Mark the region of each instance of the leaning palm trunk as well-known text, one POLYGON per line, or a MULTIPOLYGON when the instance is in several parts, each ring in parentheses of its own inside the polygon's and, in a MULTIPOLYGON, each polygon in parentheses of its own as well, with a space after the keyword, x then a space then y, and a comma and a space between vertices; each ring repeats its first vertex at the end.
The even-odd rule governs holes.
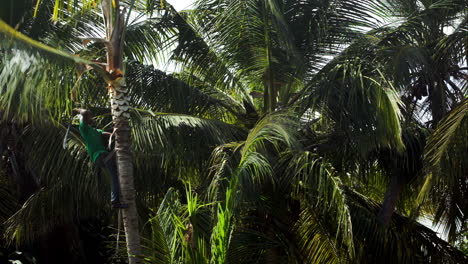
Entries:
POLYGON ((124 227, 126 236, 127 248, 130 264, 140 263, 138 257, 141 253, 138 220, 138 216, 136 208, 132 158, 131 151, 131 132, 129 122, 129 99, 123 71, 123 38, 125 25, 124 20, 125 14, 123 10, 120 10, 119 1, 113 1, 115 6, 113 8, 109 0, 102 0, 102 9, 105 19, 107 37, 106 41, 107 55, 107 70, 110 74, 110 80, 108 80, 108 87, 110 99, 112 115, 114 124, 114 131, 116 135, 116 143, 115 148, 116 152, 121 192, 121 202, 128 204, 128 209, 122 209, 124 227))
POLYGON ((390 222, 395 209, 396 204, 400 193, 403 188, 404 183, 402 179, 401 180, 399 175, 392 175, 390 183, 385 194, 384 200, 381 208, 377 217, 378 221, 384 226, 387 226, 390 222))

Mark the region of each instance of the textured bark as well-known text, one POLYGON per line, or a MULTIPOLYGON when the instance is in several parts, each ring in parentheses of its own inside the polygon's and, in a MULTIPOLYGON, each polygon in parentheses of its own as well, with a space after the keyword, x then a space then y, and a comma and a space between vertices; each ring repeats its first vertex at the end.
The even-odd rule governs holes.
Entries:
POLYGON ((125 12, 120 9, 119 0, 114 0, 115 8, 113 8, 110 0, 102 0, 102 10, 105 18, 107 37, 107 70, 111 78, 107 80, 114 126, 114 132, 116 136, 116 141, 115 146, 120 185, 120 202, 128 204, 128 208, 122 210, 122 218, 126 235, 127 249, 130 264, 141 263, 141 260, 137 256, 141 256, 141 250, 139 230, 138 215, 135 200, 135 193, 133 171, 133 165, 131 149, 131 131, 129 121, 130 116, 129 111, 129 98, 123 71, 123 46, 124 24, 125 12))
POLYGON ((128 101, 127 93, 121 91, 128 91, 124 86, 116 87, 115 84, 114 90, 111 94, 112 113, 114 120, 114 126, 116 137, 116 144, 115 148, 117 156, 117 160, 121 192, 121 202, 129 205, 127 209, 122 209, 122 218, 126 235, 127 249, 129 256, 129 263, 140 263, 140 260, 132 256, 141 256, 140 238, 139 231, 138 216, 135 201, 135 193, 133 173, 133 166, 131 150, 131 131, 129 123, 128 101), (121 109, 127 109, 124 111, 121 109))

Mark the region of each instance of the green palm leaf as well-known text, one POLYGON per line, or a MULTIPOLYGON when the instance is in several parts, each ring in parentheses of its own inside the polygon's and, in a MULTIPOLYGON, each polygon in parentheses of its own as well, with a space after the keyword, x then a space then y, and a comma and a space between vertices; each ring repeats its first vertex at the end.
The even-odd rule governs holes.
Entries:
POLYGON ((431 196, 430 204, 433 205, 435 210, 434 223, 444 226, 444 231, 448 234, 448 238, 453 242, 456 237, 458 231, 464 228, 466 217, 465 213, 468 209, 465 197, 467 186, 465 182, 468 169, 466 158, 468 147, 466 143, 466 136, 468 129, 468 100, 464 99, 462 103, 449 113, 446 118, 442 121, 430 137, 425 150, 424 159, 428 173, 418 197, 418 203, 420 204, 431 196), (451 201, 449 204, 445 201, 451 201))

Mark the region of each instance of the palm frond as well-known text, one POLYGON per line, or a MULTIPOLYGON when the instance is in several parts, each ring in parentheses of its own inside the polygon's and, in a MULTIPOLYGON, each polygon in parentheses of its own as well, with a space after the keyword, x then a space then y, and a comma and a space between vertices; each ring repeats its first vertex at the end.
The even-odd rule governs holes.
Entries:
POLYGON ((5 181, 5 173, 4 168, 0 168, 0 175, 2 183, 0 189, 0 195, 1 199, 0 204, 0 222, 3 223, 12 215, 13 215, 19 206, 17 198, 15 197, 5 181))
POLYGON ((461 136, 462 139, 466 130, 466 125, 468 109, 468 99, 464 99, 446 118, 438 127, 433 133, 430 138, 428 143, 427 148, 425 155, 425 162, 432 168, 439 166, 448 151, 450 146, 455 146, 459 144, 457 136, 461 136))
POLYGON ((152 66, 147 66, 134 62, 127 63, 127 81, 133 92, 130 99, 135 107, 143 108, 160 112, 166 112, 182 114, 197 115, 201 117, 211 118, 215 118, 219 120, 228 119, 226 111, 237 117, 242 117, 242 112, 234 105, 229 101, 216 98, 215 91, 201 87, 196 87, 190 86, 176 77, 165 73, 153 68, 152 66))
POLYGON ((162 227, 158 216, 155 216, 149 219, 149 223, 151 227, 151 239, 150 244, 151 256, 145 256, 145 260, 151 262, 157 263, 168 264, 172 263, 170 257, 170 250, 165 237, 164 236, 164 232, 162 227))
POLYGON ((195 185, 204 183, 206 179, 205 173, 209 170, 211 151, 220 145, 233 141, 237 141, 244 137, 246 133, 243 129, 218 121, 184 115, 157 113, 153 115, 135 117, 132 122, 133 132, 133 142, 137 172, 141 177, 137 178, 137 185, 141 191, 142 200, 146 200, 149 205, 158 200, 158 194, 166 192, 165 186, 180 186, 180 180, 186 180, 195 185), (154 192, 156 187, 158 191, 154 192))
POLYGON ((347 48, 346 52, 327 65, 309 84, 304 91, 308 94, 307 99, 304 103, 304 109, 310 108, 308 111, 317 113, 323 120, 331 120, 337 130, 349 136, 352 145, 356 144, 359 148, 350 147, 359 154, 364 155, 376 148, 394 148, 402 150, 404 146, 401 137, 401 127, 400 123, 401 115, 400 109, 402 104, 391 79, 372 57, 370 50, 375 40, 371 38, 364 38, 347 48), (361 56, 357 54, 366 54, 361 56))
POLYGON ((84 64, 92 66, 100 72, 104 72, 101 66, 97 64, 92 62, 70 54, 58 49, 48 46, 30 38, 17 31, 8 25, 3 21, 0 20, 0 33, 8 38, 2 40, 1 44, 3 48, 8 47, 11 41, 15 41, 27 46, 28 47, 34 48, 38 51, 44 52, 44 53, 66 61, 80 64, 84 64))
POLYGON ((466 159, 468 147, 466 141, 466 136, 468 129, 468 100, 464 99, 462 103, 449 113, 446 118, 442 121, 430 137, 425 150, 424 159, 428 173, 418 198, 418 203, 426 202, 430 193, 432 198, 429 203, 433 205, 435 210, 434 223, 444 226, 444 230, 448 235, 450 241, 454 241, 458 231, 462 229, 466 220, 468 209, 468 205, 466 202, 466 191, 468 187, 466 183, 466 175, 468 175, 468 165, 466 159))
POLYGON ((166 31, 174 31, 173 37, 167 38, 164 46, 169 47, 175 47, 172 53, 171 60, 177 65, 181 65, 187 74, 187 78, 183 80, 189 84, 195 86, 201 79, 203 86, 211 86, 212 89, 216 88, 239 100, 244 99, 250 101, 247 88, 239 81, 241 77, 235 72, 230 69, 225 58, 221 56, 217 50, 212 48, 202 32, 192 18, 189 13, 180 14, 171 8, 160 24, 166 31), (170 18, 170 22, 166 21, 170 18))
MULTIPOLYGON (((332 226, 336 228, 333 232, 337 236, 333 240, 326 243, 341 244, 345 246, 347 254, 352 260, 355 255, 354 235, 353 226, 351 219, 351 213, 347 196, 341 179, 337 176, 334 168, 328 164, 321 158, 314 154, 309 152, 292 152, 286 160, 289 160, 285 171, 286 175, 291 175, 287 178, 293 179, 295 191, 299 196, 304 196, 306 203, 305 207, 318 214, 335 219, 334 221, 328 223, 329 225, 333 222, 332 226)), ((336 260, 342 258, 341 254, 335 252, 330 255, 324 255, 336 260)), ((322 233, 315 234, 310 232, 310 235, 326 235, 322 233)), ((312 250, 319 250, 318 248, 309 248, 312 250)), ((313 243, 308 246, 313 246, 313 243)), ((313 251, 310 254, 314 255, 313 251)))
POLYGON ((186 185, 186 204, 182 204, 179 199, 179 194, 175 189, 171 188, 168 190, 164 199, 159 207, 157 214, 161 228, 159 232, 164 235, 165 242, 170 250, 170 263, 180 263, 188 260, 194 263, 208 263, 208 244, 211 220, 206 207, 208 205, 201 202, 196 194, 192 193, 192 188, 186 185))
POLYGON ((447 263, 462 263, 467 261, 467 256, 442 239, 438 237, 436 232, 406 217, 394 214, 388 228, 382 229, 376 220, 380 207, 377 203, 354 191, 347 189, 346 194, 349 199, 350 210, 354 229, 354 235, 357 251, 357 260, 361 263, 373 263, 377 262, 394 263, 418 263, 422 262, 447 263))
POLYGON ((179 214, 182 206, 178 198, 177 192, 173 189, 169 189, 167 193, 158 210, 157 214, 159 217, 161 226, 164 233, 164 236, 170 250, 171 256, 171 262, 177 260, 178 256, 179 258, 182 250, 180 242, 184 239, 183 238, 185 227, 183 221, 179 218, 179 214))
POLYGON ((346 258, 342 257, 343 253, 337 246, 333 239, 333 235, 328 233, 328 231, 324 227, 321 219, 315 215, 315 213, 310 209, 305 209, 302 213, 295 227, 297 235, 299 239, 304 258, 307 263, 343 263, 346 258))
POLYGON ((104 208, 110 196, 109 189, 103 186, 109 186, 110 182, 104 179, 98 179, 89 163, 89 159, 83 144, 76 136, 69 143, 67 151, 62 148, 62 140, 64 132, 64 128, 45 123, 41 126, 29 127, 24 131, 22 136, 26 147, 25 152, 27 164, 40 178, 40 190, 29 198, 23 205, 7 222, 7 238, 15 239, 18 244, 26 244, 32 242, 39 235, 48 232, 56 225, 62 223, 72 223, 78 215, 83 217, 101 214, 99 208, 104 208))
MULTIPOLYGON (((232 141, 239 140, 245 134, 244 130, 238 127, 214 120, 200 118, 186 115, 174 114, 155 113, 149 116, 140 116, 140 119, 135 118, 133 125, 135 131, 134 133, 135 151, 149 152, 160 149, 166 149, 170 153, 175 153, 183 149, 193 151, 194 159, 201 154, 202 149, 208 147, 212 147, 232 141)), ((210 150, 204 150, 210 153, 210 150)))
POLYGON ((8 113, 15 113, 17 119, 24 120, 40 120, 40 116, 50 116, 57 120, 61 117, 64 110, 71 110, 70 92, 77 89, 84 73, 83 68, 92 67, 102 76, 109 76, 102 66, 98 64, 51 47, 34 40, 16 31, 0 20, 0 32, 8 38, 2 38, 0 44, 2 65, 0 90, 2 88, 2 106, 8 113))
POLYGON ((213 177, 209 185, 209 198, 217 200, 219 193, 223 193, 227 187, 226 183, 235 177, 238 181, 237 185, 243 190, 239 201, 252 199, 257 200, 259 190, 263 184, 271 184, 276 185, 277 183, 274 177, 272 164, 275 162, 275 156, 284 151, 284 148, 290 148, 294 149, 299 147, 297 131, 297 124, 291 116, 286 113, 274 113, 263 118, 257 124, 249 133, 244 141, 232 142, 219 147, 213 151, 212 164, 213 162, 213 177))
POLYGON ((2 54, 2 67, 0 75, 0 87, 2 96, 0 101, 2 108, 9 115, 14 116, 18 121, 35 120, 39 120, 39 116, 45 117, 49 115, 56 118, 60 117, 62 112, 67 109, 71 110, 71 104, 67 101, 69 94, 75 84, 74 78, 63 78, 63 76, 74 76, 75 70, 73 66, 60 64, 50 64, 39 57, 17 49, 12 49, 8 55, 2 54))
POLYGON ((233 227, 235 223, 234 214, 236 208, 238 193, 237 178, 232 178, 229 182, 229 186, 225 192, 225 200, 216 206, 216 222, 213 227, 211 236, 210 240, 211 248, 211 252, 212 256, 209 263, 225 263, 227 258, 227 254, 229 250, 233 227))

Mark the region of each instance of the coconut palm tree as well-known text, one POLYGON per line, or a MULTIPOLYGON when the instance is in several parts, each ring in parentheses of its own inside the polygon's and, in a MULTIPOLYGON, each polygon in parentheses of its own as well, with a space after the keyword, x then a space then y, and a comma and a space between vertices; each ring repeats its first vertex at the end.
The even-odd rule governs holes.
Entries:
POLYGON ((428 211, 434 215, 434 223, 444 227, 444 231, 447 235, 448 239, 453 243, 462 237, 466 231, 466 208, 467 208, 465 196, 467 188, 465 182, 467 169, 466 158, 466 140, 462 140, 466 135, 467 121, 468 101, 466 98, 442 120, 437 128, 429 138, 425 152, 424 160, 428 174, 425 180, 419 196, 419 206, 425 202, 430 204, 428 211))
MULTIPOLYGON (((431 128, 435 128, 443 117, 462 102, 466 96, 466 70, 463 66, 466 62, 466 1, 423 1, 419 3, 415 1, 394 1, 384 12, 396 18, 400 18, 399 25, 395 28, 387 28, 378 43, 380 60, 387 63, 386 68, 387 75, 395 80, 395 86, 399 88, 405 107, 403 124, 415 134, 414 124, 419 123, 419 130, 426 136, 411 139, 406 134, 407 153, 399 159, 407 160, 400 164, 410 163, 412 168, 393 172, 380 217, 382 223, 387 222, 392 211, 395 206, 397 198, 404 185, 414 180, 416 176, 426 174, 422 170, 422 154, 426 140, 427 135, 431 128)), ((393 167, 405 168, 407 165, 398 165, 393 167)))
MULTIPOLYGON (((129 116, 129 105, 125 80, 123 73, 123 50, 124 34, 129 17, 121 7, 119 1, 112 2, 104 0, 101 4, 102 13, 104 17, 104 26, 105 36, 98 40, 104 43, 107 53, 106 67, 102 67, 95 63, 94 66, 106 80, 110 98, 114 124, 114 131, 116 135, 116 152, 118 163, 117 162, 122 193, 122 201, 129 204, 129 208, 123 211, 123 220, 126 233, 128 254, 129 254, 130 263, 137 263, 135 256, 140 255, 140 244, 138 228, 138 220, 135 201, 135 197, 133 181, 133 166, 130 148, 130 132, 128 120, 129 116)), ((59 1, 54 4, 53 19, 57 21, 59 14, 59 10, 61 6, 67 5, 69 10, 73 10, 76 6, 73 1, 59 1)), ((4 31, 9 28, 2 22, 4 31)), ((41 5, 38 0, 36 10, 41 5)), ((72 55, 62 54, 70 58, 72 55)), ((135 1, 130 4, 133 6, 135 1)))
MULTIPOLYGON (((397 199, 405 185, 408 193, 416 186, 406 184, 422 173, 422 155, 426 139, 426 128, 413 118, 422 110, 414 107, 415 101, 410 102, 410 107, 405 107, 406 101, 401 95, 410 94, 416 73, 429 75, 425 68, 421 69, 417 58, 395 58, 408 61, 411 71, 388 62, 396 50, 404 51, 399 44, 388 40, 399 34, 405 35, 407 25, 411 25, 422 16, 442 10, 446 21, 456 21, 466 3, 456 2, 433 4, 427 2, 420 13, 410 12, 409 8, 419 8, 417 3, 407 4, 398 1, 375 4, 348 6, 344 0, 338 4, 331 1, 321 7, 319 3, 287 1, 200 1, 197 10, 175 17, 177 30, 183 33, 169 39, 168 43, 179 41, 172 57, 182 66, 181 78, 194 85, 208 84, 227 92, 244 105, 246 116, 243 122, 247 127, 252 127, 247 116, 256 117, 260 113, 269 113, 290 106, 309 111, 308 121, 316 117, 316 122, 304 122, 311 131, 309 141, 310 150, 324 158, 346 178, 351 175, 346 184, 356 187, 372 183, 369 179, 387 176, 391 182, 386 195, 381 191, 378 198, 385 200, 378 217, 382 224, 389 226, 397 199), (397 12, 406 9, 405 19, 407 23, 400 27, 375 27, 367 12, 386 12, 397 6, 397 12), (329 23, 334 27, 323 27, 320 35, 307 26, 318 20, 323 26, 329 23), (346 49, 338 48, 332 44, 343 44, 352 39, 356 40, 346 49), (324 66, 320 62, 328 58, 323 56, 339 54, 336 58, 324 66), (365 35, 355 31, 374 26, 374 30, 365 35), (293 96, 295 90, 300 91, 299 96, 293 96), (283 104, 277 101, 283 96, 283 104), (343 22, 338 25, 333 23, 337 21, 343 22), (340 31, 340 25, 346 28, 340 31)), ((243 191, 249 188, 235 180, 233 185, 243 191)), ((419 45, 411 36, 407 41, 419 45)), ((453 97, 454 106, 461 97, 453 97)), ((459 68, 453 75, 459 75, 463 69, 459 68)), ((224 207, 219 214, 226 216, 224 207)), ((345 215, 346 208, 342 207, 341 214, 345 215)), ((379 179, 379 187, 386 183, 379 179)), ((433 41, 429 36, 422 41, 433 41)), ((349 249, 353 245, 347 240, 349 249)), ((236 170, 228 169, 231 174, 236 170)))
MULTIPOLYGON (((50 220, 40 209, 41 205, 54 211, 61 211, 62 218, 55 222, 70 221, 74 216, 72 203, 84 203, 86 208, 103 207, 99 200, 100 195, 93 186, 95 182, 92 169, 88 167, 84 150, 80 144, 70 144, 68 150, 61 150, 57 135, 61 134, 56 124, 50 122, 49 117, 57 121, 62 120, 64 109, 71 107, 68 95, 69 91, 74 91, 84 106, 93 107, 97 113, 106 114, 102 109, 106 107, 106 91, 94 88, 99 86, 99 77, 89 73, 84 65, 94 65, 99 73, 109 77, 97 63, 73 57, 65 53, 45 46, 24 36, 19 36, 27 45, 4 43, 2 67, 3 106, 13 119, 23 122, 32 130, 24 132, 23 136, 32 148, 27 150, 30 162, 39 171, 42 178, 42 186, 47 187, 31 197, 21 210, 9 220, 9 234, 19 241, 33 239, 35 233, 41 230, 47 231, 49 225, 45 224, 50 220), (55 153, 54 158, 44 160, 45 153, 55 153), (65 196, 76 187, 76 195, 69 197, 65 196), (48 140, 42 139, 48 132, 54 131, 48 140), (43 51, 42 57, 37 56, 35 50, 43 51), (31 63, 28 68, 21 67, 25 63, 31 63), (19 73, 21 78, 18 83, 15 76, 19 73), (57 169, 51 171, 43 166, 57 169), (83 64, 73 65, 80 60, 83 64), (30 46, 37 48, 31 52, 30 46), (63 76, 71 77, 65 81, 63 76), (59 86, 64 90, 56 90, 59 86), (23 99, 18 101, 18 95, 23 99)), ((209 139, 191 143, 192 148, 203 147, 206 154, 206 146, 224 143, 226 138, 235 139, 240 131, 222 123, 179 114, 196 114, 201 117, 224 115, 220 101, 209 96, 204 92, 186 85, 179 81, 153 69, 137 63, 130 63, 126 66, 130 73, 131 86, 135 91, 128 99, 143 113, 135 113, 134 117, 136 154, 140 157, 137 162, 138 175, 146 173, 148 176, 140 182, 141 202, 158 196, 151 187, 162 183, 148 177, 158 170, 151 158, 158 158, 168 166, 200 161, 203 156, 197 153, 192 160, 173 157, 177 149, 181 150, 187 146, 178 147, 164 144, 174 142, 176 138, 193 138, 194 132, 201 131, 209 139), (177 116, 153 114, 155 110, 168 112, 179 113, 177 116), (148 135, 148 128, 157 129, 156 134, 148 135), (158 151, 166 153, 161 157, 153 154, 158 151), (174 127, 186 128, 180 132, 174 131, 174 127), (143 185, 144 181, 153 183, 149 186, 143 185), (158 147, 154 146, 156 141, 160 143, 158 147)), ((55 30, 36 35, 37 38, 50 45, 62 45, 71 53, 78 53, 82 56, 103 56, 98 45, 88 45, 84 50, 79 37, 85 32, 97 34, 102 33, 97 26, 105 28, 93 11, 83 14, 91 20, 85 22, 76 19, 74 14, 65 9, 62 14, 66 16, 64 24, 44 23, 55 30), (76 31, 69 30, 76 26, 76 31)), ((131 41, 123 50, 131 58, 140 60, 151 59, 152 54, 146 55, 141 51, 154 48, 156 39, 147 34, 153 20, 141 24, 137 17, 127 28, 126 35, 131 41)), ((52 2, 47 2, 37 6, 46 10, 60 11, 63 7, 52 2)), ((24 32, 37 27, 36 23, 45 21, 34 21, 30 24, 24 22, 24 32)), ((95 211, 87 209, 78 214, 82 217, 99 214, 95 211)), ((2 29, 5 34, 18 34, 3 23, 2 29)), ((140 3, 135 3, 134 8, 141 8, 140 3)), ((137 254, 129 251, 129 255, 133 257, 137 254)))

